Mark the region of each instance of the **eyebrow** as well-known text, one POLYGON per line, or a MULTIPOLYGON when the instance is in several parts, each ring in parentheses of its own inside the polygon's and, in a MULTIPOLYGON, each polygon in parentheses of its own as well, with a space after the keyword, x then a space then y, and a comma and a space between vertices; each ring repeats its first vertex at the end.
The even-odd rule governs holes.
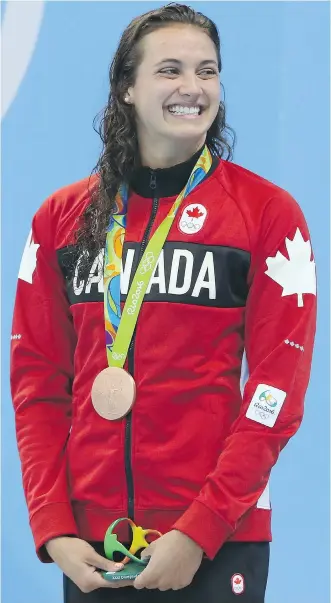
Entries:
MULTIPOLYGON (((155 65, 158 66, 164 63, 169 62, 175 63, 180 65, 181 63, 182 65, 182 61, 172 58, 166 58, 155 65)), ((211 63, 217 66, 218 68, 218 64, 215 60, 211 59, 207 59, 200 62, 199 66, 203 66, 207 64, 211 64, 211 63)))

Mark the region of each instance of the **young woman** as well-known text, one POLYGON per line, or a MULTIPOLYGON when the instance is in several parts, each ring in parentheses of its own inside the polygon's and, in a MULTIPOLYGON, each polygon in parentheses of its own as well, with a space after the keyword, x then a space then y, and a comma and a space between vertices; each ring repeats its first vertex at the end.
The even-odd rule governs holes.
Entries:
MULTIPOLYGON (((110 93, 101 128, 104 147, 95 175, 55 192, 36 213, 20 269, 13 325, 11 364, 11 382, 24 486, 37 553, 42 562, 54 561, 64 573, 65 603, 91 602, 216 603, 264 602, 271 536, 268 480, 281 450, 299 428, 310 373, 315 327, 316 297, 315 268, 306 221, 296 201, 283 189, 232 163, 220 85, 221 60, 219 35, 213 22, 185 5, 171 4, 134 19, 123 34, 110 69, 110 93), (106 558, 103 541, 107 528, 117 519, 129 518, 141 527, 159 532, 141 554, 150 561, 136 580, 107 581, 100 570, 121 571, 112 560, 106 558)), ((128 547, 131 539, 128 521, 118 523, 118 539, 128 547)))

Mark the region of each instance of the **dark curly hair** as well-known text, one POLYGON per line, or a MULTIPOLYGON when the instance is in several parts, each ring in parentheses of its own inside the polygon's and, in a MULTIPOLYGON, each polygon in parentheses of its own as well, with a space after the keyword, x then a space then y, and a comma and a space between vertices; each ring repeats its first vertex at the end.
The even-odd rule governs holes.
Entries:
MULTIPOLYGON (((116 207, 115 197, 121 183, 129 183, 133 172, 139 166, 140 162, 134 112, 134 107, 124 103, 124 97, 129 87, 134 85, 136 71, 142 59, 142 53, 139 43, 147 34, 175 23, 192 25, 200 28, 210 37, 216 47, 219 72, 222 68, 220 49, 220 39, 216 25, 208 17, 186 5, 171 3, 160 8, 153 10, 134 19, 125 30, 121 37, 118 47, 109 69, 110 91, 106 108, 94 121, 94 129, 98 132, 103 144, 103 149, 97 164, 92 173, 98 174, 97 183, 90 191, 91 200, 82 215, 75 234, 76 253, 80 257, 79 272, 86 272, 96 256, 104 246, 109 220, 116 207), (100 124, 97 129, 95 125, 101 114, 100 124)), ((220 102, 218 113, 207 134, 206 141, 212 154, 231 161, 235 137, 234 131, 225 124, 225 103, 220 102)))

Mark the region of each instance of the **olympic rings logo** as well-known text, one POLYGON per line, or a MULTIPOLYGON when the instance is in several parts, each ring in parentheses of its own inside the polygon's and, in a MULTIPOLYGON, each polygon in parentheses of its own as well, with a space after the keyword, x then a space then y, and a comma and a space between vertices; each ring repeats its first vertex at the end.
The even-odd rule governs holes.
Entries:
POLYGON ((115 352, 113 352, 112 355, 113 359, 116 360, 120 360, 124 359, 125 355, 123 354, 119 354, 115 352))
POLYGON ((154 261, 155 259, 153 252, 148 252, 145 257, 140 270, 140 274, 144 274, 152 270, 154 261))
POLYGON ((189 222, 183 221, 182 219, 181 223, 181 227, 182 227, 193 230, 197 230, 201 228, 201 225, 199 224, 194 223, 193 220, 189 222))
POLYGON ((255 408, 255 413, 261 420, 265 420, 264 421, 269 419, 270 415, 260 410, 256 409, 255 408))

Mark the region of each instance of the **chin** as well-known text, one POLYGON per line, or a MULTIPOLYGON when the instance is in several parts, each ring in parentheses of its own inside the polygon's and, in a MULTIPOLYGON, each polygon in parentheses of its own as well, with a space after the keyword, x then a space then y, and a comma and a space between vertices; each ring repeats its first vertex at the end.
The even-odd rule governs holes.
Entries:
POLYGON ((208 129, 199 127, 200 128, 187 126, 186 124, 181 127, 173 128, 171 134, 172 137, 182 140, 185 139, 189 140, 192 139, 199 139, 206 136, 208 129))

